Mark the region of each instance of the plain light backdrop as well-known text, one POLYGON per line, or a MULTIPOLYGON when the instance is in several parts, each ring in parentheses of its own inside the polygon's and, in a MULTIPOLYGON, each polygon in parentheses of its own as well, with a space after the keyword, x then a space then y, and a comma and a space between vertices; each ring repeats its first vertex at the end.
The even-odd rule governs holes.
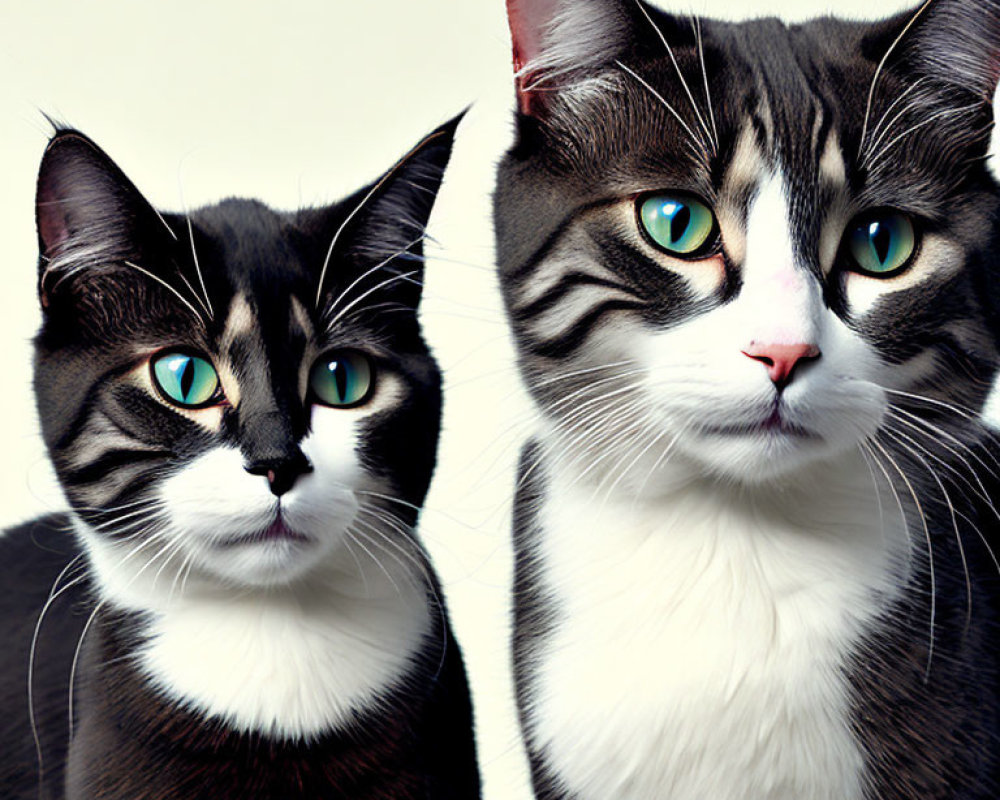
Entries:
MULTIPOLYGON (((41 112, 78 127, 99 142, 155 205, 170 210, 188 209, 229 196, 255 196, 281 209, 331 202, 381 173, 426 132, 471 103, 432 222, 423 321, 446 376, 446 411, 439 465, 421 529, 447 587, 453 621, 466 655, 476 701, 486 800, 518 800, 529 797, 522 752, 512 710, 507 648, 510 567, 509 504, 519 443, 531 429, 531 412, 517 378, 493 276, 489 196, 496 161, 511 139, 510 45, 503 0, 411 0, 244 2, 131 2, 127 0, 19 2, 0 0, 0 335, 2 362, 0 413, 4 430, 0 463, 0 527, 64 506, 38 439, 30 383, 30 339, 38 323, 35 289, 34 177, 50 129, 41 112)), ((812 0, 707 0, 692 3, 660 3, 674 11, 733 17, 778 13, 791 21, 829 12, 858 17, 890 13, 912 5, 894 0, 844 0, 823 5, 812 0)))

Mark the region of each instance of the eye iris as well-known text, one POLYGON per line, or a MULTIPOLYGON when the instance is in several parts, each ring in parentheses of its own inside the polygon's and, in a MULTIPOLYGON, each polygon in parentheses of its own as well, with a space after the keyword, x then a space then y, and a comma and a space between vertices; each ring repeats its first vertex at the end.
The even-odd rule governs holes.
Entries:
POLYGON ((916 247, 916 234, 911 220, 900 214, 887 214, 870 220, 856 226, 851 236, 850 245, 851 252, 859 268, 863 271, 874 274, 884 274, 896 271, 907 264, 916 247))
POLYGON ((343 407, 359 403, 367 396, 372 384, 372 371, 368 360, 359 353, 342 352, 329 354, 318 361, 313 368, 310 381, 314 393, 319 400, 326 405, 343 407))
POLYGON ((703 247, 709 239, 714 228, 714 218, 711 211, 706 205, 695 199, 660 195, 647 198, 640 207, 640 217, 643 227, 655 243, 667 251, 682 255, 691 254, 703 247))
POLYGON ((170 353, 159 358, 154 362, 153 369, 154 378, 162 391, 168 398, 182 406, 196 406, 204 404, 215 395, 218 385, 218 377, 213 367, 204 359, 186 354, 170 353))

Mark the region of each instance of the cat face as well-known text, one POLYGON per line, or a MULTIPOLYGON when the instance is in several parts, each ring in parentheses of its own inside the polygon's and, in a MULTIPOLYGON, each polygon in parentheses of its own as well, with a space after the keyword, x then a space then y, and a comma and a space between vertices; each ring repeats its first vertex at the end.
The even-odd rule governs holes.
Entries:
POLYGON ((534 3, 509 3, 518 74, 518 139, 501 165, 495 212, 502 283, 524 373, 561 451, 572 462, 637 488, 667 462, 744 483, 767 482, 860 448, 868 454, 940 434, 958 437, 985 399, 997 362, 994 277, 997 187, 984 168, 998 60, 996 12, 949 0, 877 25, 821 20, 789 28, 774 19, 732 24, 672 18, 638 2, 534 3))
POLYGON ((227 200, 184 216, 157 213, 102 151, 76 131, 61 131, 50 142, 41 166, 37 205, 43 326, 37 338, 36 389, 43 432, 66 496, 93 536, 152 571, 195 572, 235 585, 268 585, 293 581, 337 550, 354 555, 387 549, 385 529, 404 535, 425 495, 434 464, 440 414, 440 376, 415 318, 421 290, 423 230, 449 154, 454 123, 437 131, 377 183, 330 207, 281 214, 255 201, 227 200))

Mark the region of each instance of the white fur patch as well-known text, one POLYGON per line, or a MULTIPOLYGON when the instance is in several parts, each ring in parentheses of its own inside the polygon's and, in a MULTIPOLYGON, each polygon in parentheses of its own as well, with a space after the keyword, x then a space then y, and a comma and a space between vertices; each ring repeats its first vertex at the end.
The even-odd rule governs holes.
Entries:
POLYGON ((610 498, 568 471, 555 469, 540 516, 543 592, 551 593, 558 616, 554 634, 538 657, 538 680, 528 698, 536 709, 534 739, 571 795, 582 800, 706 800, 851 800, 862 797, 863 759, 849 729, 845 658, 875 615, 894 594, 906 541, 901 525, 887 515, 883 530, 870 476, 861 458, 853 453, 834 466, 807 473, 777 489, 748 491, 711 481, 691 480, 659 500, 637 503, 624 493, 610 498))
POLYGON ((885 479, 869 469, 858 446, 880 426, 887 404, 881 384, 891 384, 876 352, 823 304, 818 280, 796 261, 784 182, 773 175, 762 182, 749 211, 741 293, 730 302, 664 331, 607 329, 588 351, 595 363, 626 363, 618 379, 601 384, 609 403, 588 416, 577 416, 582 434, 570 441, 553 424, 541 435, 549 483, 539 513, 542 592, 551 598, 556 615, 552 634, 537 655, 537 680, 529 692, 533 740, 571 796, 583 800, 802 800, 861 800, 865 762, 850 728, 847 659, 876 617, 895 598, 912 558, 907 533, 885 479), (811 344, 822 356, 803 366, 779 395, 764 366, 743 353, 753 341, 768 344, 811 344), (766 422, 780 409, 781 426, 766 422))
MULTIPOLYGON (((405 678, 431 627, 426 584, 414 562, 393 554, 391 546, 363 545, 348 536, 361 504, 356 491, 383 489, 362 473, 356 454, 358 418, 369 412, 315 408, 312 432, 301 445, 315 468, 280 499, 286 525, 309 540, 232 543, 238 537, 261 530, 273 519, 277 503, 264 478, 246 473, 239 451, 218 447, 195 460, 162 483, 159 512, 144 524, 145 533, 160 528, 151 538, 112 543, 78 522, 105 603, 150 615, 146 643, 139 651, 139 665, 154 685, 169 698, 208 717, 224 720, 235 729, 291 739, 307 739, 351 723, 355 712, 366 709, 405 678)), ((384 535, 398 541, 398 533, 386 527, 384 535)), ((365 522, 370 537, 373 520, 365 522)))

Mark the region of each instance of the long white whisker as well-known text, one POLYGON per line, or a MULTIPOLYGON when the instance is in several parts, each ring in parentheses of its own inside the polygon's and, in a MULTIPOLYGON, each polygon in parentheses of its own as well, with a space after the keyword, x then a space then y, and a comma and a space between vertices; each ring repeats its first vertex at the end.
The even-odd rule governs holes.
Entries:
POLYGON ((671 113, 686 132, 695 146, 695 151, 703 160, 707 160, 705 150, 705 144, 694 132, 681 116, 659 92, 640 76, 620 60, 616 60, 615 64, 632 77, 649 92, 671 113))
POLYGON ((895 107, 927 79, 921 78, 915 81, 895 99, 886 110, 878 123, 872 130, 871 135, 873 140, 867 148, 865 158, 861 161, 862 168, 866 165, 871 154, 880 144, 896 123, 906 114, 919 106, 919 100, 909 103, 901 110, 886 124, 886 119, 895 107))
POLYGON ((872 171, 880 159, 884 158, 896 143, 918 130, 940 119, 977 110, 981 107, 979 103, 952 109, 948 109, 932 115, 920 121, 888 141, 876 155, 872 157, 868 167, 872 171))
POLYGON ((140 272, 161 285, 174 295, 191 311, 204 328, 205 324, 201 314, 177 289, 151 272, 129 261, 123 261, 124 264, 140 272))
POLYGON ((936 579, 933 546, 929 528, 918 496, 908 477, 896 461, 876 439, 869 439, 870 443, 882 453, 897 472, 910 493, 921 521, 925 536, 927 547, 930 578, 931 605, 930 616, 930 633, 928 653, 928 661, 925 676, 925 682, 929 680, 935 645, 937 603, 936 602, 936 579))
POLYGON ((859 146, 858 158, 860 159, 864 151, 873 100, 877 85, 888 59, 905 36, 932 3, 934 0, 926 0, 894 40, 883 56, 876 69, 869 89, 859 146))
POLYGON ((328 267, 337 243, 344 230, 368 202, 411 158, 431 141, 442 136, 444 132, 436 131, 426 137, 411 150, 391 169, 384 176, 378 180, 346 217, 335 232, 328 249, 321 269, 315 301, 315 308, 319 310, 328 267))
POLYGON ((193 226, 189 215, 185 215, 189 237, 191 253, 201 289, 210 319, 214 321, 214 311, 207 290, 196 249, 193 233, 193 226))
POLYGON ((29 652, 27 691, 29 726, 31 730, 36 753, 38 768, 38 779, 39 793, 41 794, 44 781, 44 764, 40 736, 37 725, 35 711, 33 683, 35 660, 38 640, 43 622, 50 607, 60 596, 87 577, 85 572, 63 586, 57 589, 59 582, 66 576, 73 566, 83 558, 82 554, 72 559, 57 577, 36 621, 29 652))
POLYGON ((718 152, 719 144, 719 138, 714 115, 712 99, 709 87, 705 58, 702 32, 701 19, 693 15, 697 46, 703 79, 706 98, 706 103, 709 116, 711 122, 715 151, 718 152))
POLYGON ((890 429, 886 429, 886 433, 895 439, 897 443, 905 449, 925 467, 941 491, 949 511, 965 576, 967 603, 965 633, 967 634, 971 622, 972 610, 972 588, 967 559, 964 546, 958 526, 955 508, 950 496, 936 472, 916 448, 912 447, 903 440, 904 436, 890 429))
POLYGON ((653 20, 640 0, 636 0, 636 4, 663 44, 678 76, 697 119, 706 136, 711 140, 711 133, 699 109, 684 75, 680 68, 672 49, 663 33, 653 20))
POLYGON ((386 266, 389 262, 405 253, 412 247, 419 243, 423 237, 419 237, 405 246, 404 249, 394 253, 382 260, 374 266, 368 269, 349 284, 325 310, 325 315, 332 315, 341 301, 345 299, 355 287, 371 275, 377 272, 386 266))
POLYGON ((331 330, 344 315, 348 311, 373 293, 393 283, 403 280, 411 279, 415 275, 419 274, 419 270, 414 270, 409 272, 397 275, 383 281, 363 293, 348 304, 333 318, 326 329, 331 330))

